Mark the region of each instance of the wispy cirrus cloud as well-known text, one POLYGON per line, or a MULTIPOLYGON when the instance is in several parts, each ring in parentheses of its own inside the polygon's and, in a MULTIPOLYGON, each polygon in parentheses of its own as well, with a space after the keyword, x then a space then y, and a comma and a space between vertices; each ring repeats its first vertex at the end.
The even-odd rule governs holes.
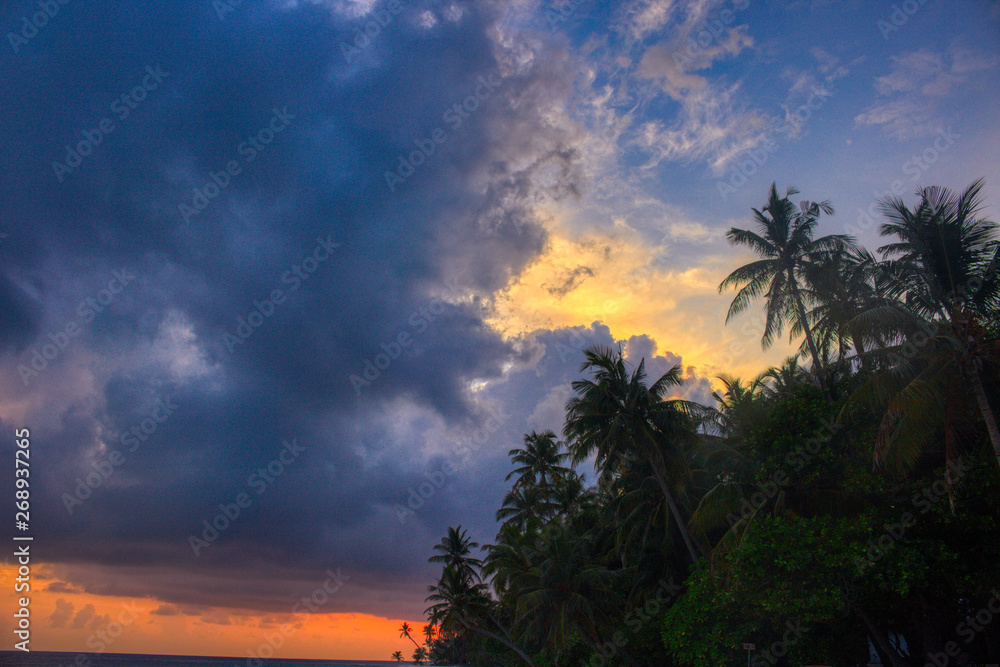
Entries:
POLYGON ((885 134, 900 140, 930 136, 951 119, 955 108, 954 95, 959 87, 964 91, 975 84, 975 77, 1000 65, 1000 56, 978 52, 954 44, 945 52, 925 48, 892 57, 890 73, 875 79, 875 86, 880 102, 870 106, 855 118, 857 124, 880 127, 885 134))
POLYGON ((635 36, 644 35, 669 25, 669 35, 644 50, 637 62, 636 73, 638 78, 653 81, 662 93, 680 106, 673 120, 659 120, 642 124, 634 143, 651 155, 646 167, 656 166, 664 160, 675 161, 705 160, 715 173, 721 173, 735 156, 760 144, 765 138, 765 129, 771 121, 766 115, 754 110, 744 110, 739 103, 740 86, 710 72, 716 61, 737 56, 754 45, 737 12, 742 4, 705 0, 681 6, 667 2, 651 2, 635 13, 632 24, 635 36))
POLYGON ((740 109, 737 103, 739 85, 726 89, 707 87, 688 93, 674 123, 652 120, 643 124, 635 143, 651 155, 646 167, 657 166, 662 160, 679 161, 704 160, 716 175, 721 174, 735 157, 762 144, 775 124, 775 120, 763 112, 752 109, 740 109))

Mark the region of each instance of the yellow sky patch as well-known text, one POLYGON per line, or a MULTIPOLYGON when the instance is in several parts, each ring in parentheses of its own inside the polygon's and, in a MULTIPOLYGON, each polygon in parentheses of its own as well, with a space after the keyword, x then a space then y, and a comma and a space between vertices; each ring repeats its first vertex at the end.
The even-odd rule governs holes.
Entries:
POLYGON ((762 315, 756 306, 727 326, 724 320, 734 292, 719 294, 718 285, 731 270, 753 259, 735 251, 727 256, 707 255, 696 265, 685 270, 673 270, 662 248, 648 244, 637 231, 619 219, 610 229, 573 236, 555 221, 550 226, 550 242, 545 252, 498 296, 490 325, 509 337, 538 330, 588 325, 597 320, 608 326, 617 340, 644 333, 657 341, 659 354, 666 350, 683 357, 685 365, 696 365, 699 375, 711 377, 722 372, 752 377, 791 354, 791 346, 782 343, 765 352, 760 347, 762 315))

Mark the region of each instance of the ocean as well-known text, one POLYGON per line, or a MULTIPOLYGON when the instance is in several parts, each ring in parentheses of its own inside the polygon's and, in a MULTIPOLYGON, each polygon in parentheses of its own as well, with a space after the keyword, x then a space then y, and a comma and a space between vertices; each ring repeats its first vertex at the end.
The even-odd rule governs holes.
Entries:
MULTIPOLYGON (((103 653, 101 654, 40 651, 23 652, 18 651, 0 651, 0 665, 16 667, 249 667, 246 657, 214 657, 103 653)), ((335 660, 293 660, 270 659, 254 661, 254 667, 386 667, 412 664, 412 660, 404 660, 401 664, 395 661, 335 660)))

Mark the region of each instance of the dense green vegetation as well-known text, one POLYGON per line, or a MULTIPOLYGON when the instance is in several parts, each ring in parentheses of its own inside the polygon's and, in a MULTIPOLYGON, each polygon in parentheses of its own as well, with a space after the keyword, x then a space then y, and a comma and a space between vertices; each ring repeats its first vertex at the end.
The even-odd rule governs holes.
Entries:
POLYGON ((813 238, 819 216, 833 212, 829 202, 795 204, 772 187, 763 208, 753 210, 753 228, 730 230, 729 241, 752 249, 760 259, 733 271, 719 289, 736 288, 730 317, 760 302, 765 309, 764 347, 787 331, 802 342, 801 355, 750 380, 720 375, 721 388, 710 407, 671 398, 682 379, 676 367, 660 378, 647 378, 644 363, 626 363, 619 349, 589 349, 567 409, 562 439, 552 432, 526 434, 523 447, 511 450, 511 487, 496 515, 501 529, 483 555, 461 527, 450 529, 431 560, 442 565, 441 577, 430 589, 425 652, 437 664, 713 666, 747 664, 744 643, 754 643, 753 665, 865 665, 872 647, 885 665, 910 666, 1000 662, 1000 572, 996 552, 1000 539, 1000 438, 995 411, 1000 387, 1000 245, 995 224, 981 217, 981 181, 959 194, 939 187, 922 190, 914 207, 896 199, 881 202, 883 245, 874 256, 846 235, 813 238), (571 466, 592 460, 599 476, 591 487, 571 466))

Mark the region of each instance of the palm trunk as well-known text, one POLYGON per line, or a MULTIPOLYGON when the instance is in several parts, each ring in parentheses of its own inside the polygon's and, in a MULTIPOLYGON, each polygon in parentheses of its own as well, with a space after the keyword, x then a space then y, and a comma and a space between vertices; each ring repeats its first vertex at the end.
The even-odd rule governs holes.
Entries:
POLYGON ((993 448, 999 464, 1000 464, 1000 429, 998 429, 996 418, 988 399, 978 368, 973 366, 969 374, 980 410, 984 418, 993 448))
POLYGON ((828 402, 833 403, 833 398, 826 381, 825 371, 819 357, 817 348, 814 341, 811 330, 808 324, 807 316, 792 269, 788 269, 788 279, 796 304, 799 316, 806 338, 809 349, 814 363, 814 367, 820 386, 826 397, 828 402))
POLYGON ((880 650, 889 658, 892 667, 909 667, 907 662, 898 654, 886 635, 862 609, 856 606, 855 609, 866 627, 872 639, 880 650))
POLYGON ((856 350, 861 369, 866 369, 867 365, 865 357, 866 351, 861 337, 852 330, 851 334, 852 342, 856 350))
POLYGON ((693 542, 667 484, 664 473, 661 466, 651 456, 650 461, 654 474, 664 496, 673 517, 691 557, 692 563, 696 562, 700 554, 693 542))
POLYGON ((958 435, 955 430, 956 417, 954 396, 956 396, 955 377, 949 382, 948 393, 945 399, 944 425, 945 443, 945 461, 946 465, 944 475, 949 504, 952 515, 956 515, 956 501, 954 491, 954 480, 952 475, 953 465, 958 456, 958 435))

